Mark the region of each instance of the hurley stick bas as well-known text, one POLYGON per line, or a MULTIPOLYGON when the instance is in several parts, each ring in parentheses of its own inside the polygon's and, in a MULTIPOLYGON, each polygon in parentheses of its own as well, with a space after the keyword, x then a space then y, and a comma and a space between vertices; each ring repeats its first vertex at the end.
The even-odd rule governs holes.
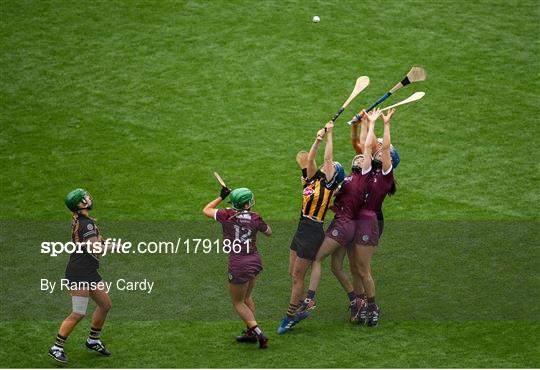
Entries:
POLYGON ((386 111, 392 108, 394 108, 403 105, 412 103, 422 99, 426 93, 422 92, 415 92, 415 93, 408 97, 408 98, 401 101, 393 105, 384 108, 380 111, 386 111))
POLYGON ((369 77, 365 76, 360 76, 356 81, 356 83, 354 88, 352 92, 348 98, 337 112, 336 112, 331 120, 333 122, 335 122, 340 115, 342 114, 345 109, 355 97, 359 95, 369 84, 370 82, 369 77))
POLYGON ((213 173, 215 177, 221 186, 226 188, 227 187, 225 183, 221 177, 217 172, 215 172, 213 173))
MULTIPOLYGON (((376 107, 397 91, 403 87, 412 83, 423 81, 426 79, 426 73, 424 69, 419 67, 412 67, 405 77, 391 89, 386 93, 378 99, 378 100, 365 110, 367 113, 376 107)), ((347 123, 352 124, 358 122, 362 119, 362 114, 357 114, 347 123)))

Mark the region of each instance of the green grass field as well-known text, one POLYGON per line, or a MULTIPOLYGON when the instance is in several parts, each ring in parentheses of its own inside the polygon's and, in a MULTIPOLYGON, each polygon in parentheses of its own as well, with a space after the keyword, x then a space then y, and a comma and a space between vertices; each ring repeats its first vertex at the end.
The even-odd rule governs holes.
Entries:
POLYGON ((69 238, 69 216, 62 199, 74 187, 87 187, 96 201, 95 217, 106 235, 137 239, 219 235, 218 225, 203 219, 201 208, 220 191, 211 173, 217 169, 232 187, 247 186, 257 194, 256 208, 277 230, 271 239, 259 238, 265 268, 255 291, 259 319, 272 340, 267 351, 232 343, 241 326, 228 302, 224 255, 112 256, 104 258, 101 271, 106 281, 125 276, 155 279, 158 288, 151 295, 113 292, 113 309, 103 335, 114 356, 99 359, 81 349, 89 325, 88 318, 75 331, 65 346, 73 367, 540 367, 540 305, 539 190, 540 5, 535 1, 500 1, 321 1, 317 2, 189 1, 4 1, 0 3, 1 124, 0 289, 0 367, 55 367, 45 353, 71 303, 65 293, 48 294, 39 290, 39 278, 62 278, 67 258, 39 255, 39 241, 69 238), (411 66, 423 66, 429 75, 426 82, 403 89, 387 103, 392 104, 418 90, 427 92, 423 102, 397 110, 391 136, 403 159, 397 171, 398 194, 384 203, 387 226, 373 263, 383 321, 374 331, 346 323, 347 300, 326 266, 315 312, 291 334, 279 337, 275 331, 287 307, 290 283, 287 273, 288 244, 295 227, 300 199, 299 173, 294 158, 297 150, 309 148, 316 132, 344 102, 359 75, 368 75, 372 82, 336 123, 334 157, 346 165, 353 158, 346 121, 358 109, 371 103, 401 79, 411 66), (319 25, 311 22, 313 14, 322 17, 319 25))

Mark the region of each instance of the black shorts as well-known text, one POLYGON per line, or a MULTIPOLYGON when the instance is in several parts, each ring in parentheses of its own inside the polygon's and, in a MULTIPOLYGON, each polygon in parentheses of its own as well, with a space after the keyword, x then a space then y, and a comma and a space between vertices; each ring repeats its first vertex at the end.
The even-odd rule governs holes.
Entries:
POLYGON ((90 282, 88 283, 97 282, 101 282, 102 278, 97 270, 90 271, 86 270, 86 271, 77 270, 72 268, 68 265, 65 274, 65 278, 69 280, 69 282, 90 282))
POLYGON ((323 226, 323 222, 318 222, 305 217, 301 217, 295 234, 291 243, 290 249, 296 251, 297 256, 304 259, 312 261, 314 260, 325 237, 323 226))

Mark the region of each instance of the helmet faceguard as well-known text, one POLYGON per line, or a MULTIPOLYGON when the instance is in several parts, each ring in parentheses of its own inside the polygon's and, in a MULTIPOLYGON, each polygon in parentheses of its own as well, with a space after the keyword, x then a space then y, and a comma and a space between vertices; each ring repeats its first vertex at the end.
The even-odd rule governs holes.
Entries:
MULTIPOLYGON (((398 165, 400 162, 400 158, 396 148, 392 145, 390 145, 390 154, 392 163, 392 167, 395 169, 398 165)), ((381 161, 375 158, 382 152, 382 149, 379 149, 374 153, 373 158, 373 162, 377 161, 381 161)))
POLYGON ((353 159, 351 165, 351 171, 355 173, 360 173, 362 169, 361 168, 361 161, 359 160, 363 160, 365 158, 363 154, 357 154, 353 159))

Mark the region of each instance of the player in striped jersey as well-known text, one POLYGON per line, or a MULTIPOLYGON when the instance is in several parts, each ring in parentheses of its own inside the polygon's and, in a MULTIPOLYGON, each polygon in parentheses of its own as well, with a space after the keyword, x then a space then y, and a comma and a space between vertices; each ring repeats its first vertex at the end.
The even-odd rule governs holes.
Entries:
POLYGON ((302 209, 298 227, 290 246, 289 271, 292 277, 292 288, 289 306, 286 314, 278 330, 278 334, 284 334, 293 326, 308 315, 308 310, 296 313, 302 301, 304 293, 304 280, 306 272, 314 259, 324 238, 323 222, 331 200, 339 185, 344 178, 344 170, 340 163, 333 161, 333 142, 332 138, 333 122, 328 122, 325 127, 317 132, 317 136, 305 161, 302 161, 302 156, 297 157, 301 166, 305 165, 305 179, 303 192, 302 209), (319 145, 326 136, 326 142, 323 165, 318 169, 316 163, 316 157, 319 145))
MULTIPOLYGON (((374 123, 380 114, 380 110, 376 110, 366 115, 370 122, 367 143, 365 149, 365 160, 363 155, 356 155, 353 160, 352 164, 351 173, 345 180, 336 196, 332 209, 335 213, 335 216, 327 231, 326 236, 322 244, 312 265, 312 269, 308 293, 301 307, 300 312, 304 312, 314 298, 315 294, 322 272, 321 263, 329 255, 333 254, 342 247, 346 247, 354 241, 356 227, 355 214, 363 205, 369 177, 371 170, 371 154, 372 142, 375 141, 374 128, 374 123)), ((356 297, 355 292, 351 290, 350 301, 355 303, 356 297)))

